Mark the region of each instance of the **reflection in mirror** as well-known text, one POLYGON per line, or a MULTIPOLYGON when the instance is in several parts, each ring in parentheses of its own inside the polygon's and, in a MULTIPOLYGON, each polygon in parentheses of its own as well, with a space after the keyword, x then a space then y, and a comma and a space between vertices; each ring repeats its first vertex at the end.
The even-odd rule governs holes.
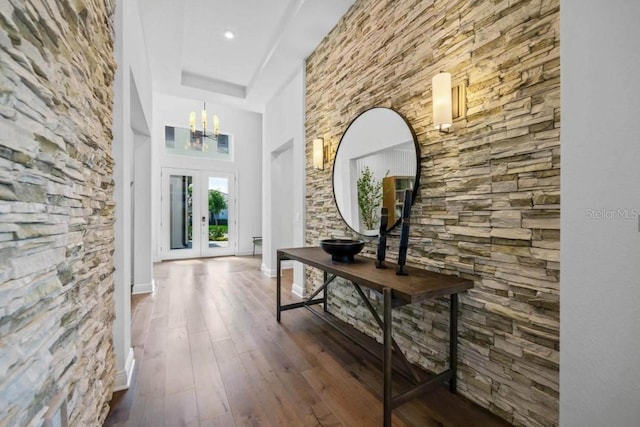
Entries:
POLYGON ((387 232, 400 222, 405 188, 414 189, 413 196, 414 201, 419 180, 418 160, 419 156, 417 141, 414 133, 407 121, 398 113, 388 108, 373 108, 364 112, 353 120, 342 137, 334 161, 333 178, 334 196, 339 212, 349 227, 362 235, 373 236, 379 234, 380 212, 382 206, 387 207, 389 214, 387 232))

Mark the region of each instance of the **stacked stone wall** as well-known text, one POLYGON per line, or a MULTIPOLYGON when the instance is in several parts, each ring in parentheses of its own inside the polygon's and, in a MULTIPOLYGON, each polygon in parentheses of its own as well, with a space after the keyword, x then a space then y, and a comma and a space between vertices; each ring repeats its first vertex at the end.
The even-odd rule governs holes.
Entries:
MULTIPOLYGON (((307 244, 316 246, 321 238, 356 235, 342 222, 332 195, 332 169, 316 170, 311 163, 312 139, 322 137, 328 144, 333 159, 342 134, 352 119, 364 110, 376 106, 391 107, 406 117, 416 133, 421 150, 421 185, 412 215, 408 264, 473 279, 476 287, 461 296, 458 385, 461 393, 512 423, 523 426, 547 426, 558 425, 559 366, 560 66, 559 43, 559 0, 484 1, 358 0, 307 60, 306 84, 307 216, 307 244), (431 77, 441 71, 451 72, 454 84, 464 84, 467 108, 465 116, 455 121, 449 134, 438 133, 432 126, 431 77)), ((398 310, 394 312, 395 333, 409 358, 427 369, 439 371, 447 367, 448 331, 448 301, 443 299, 398 310)), ((331 311, 370 335, 380 338, 379 330, 352 290, 343 284, 331 288, 331 311)), ((390 238, 389 260, 397 259, 398 231, 390 238)), ((321 279, 316 271, 308 271, 308 287, 317 286, 321 279)), ((366 245, 365 255, 375 254, 375 240, 366 245)))
POLYGON ((115 374, 112 329, 114 313, 113 286, 114 215, 111 142, 114 73, 112 16, 115 2, 111 0, 5 0, 0 3, 0 426, 41 425, 46 410, 56 395, 62 392, 66 399, 71 426, 98 426, 105 420, 115 374))

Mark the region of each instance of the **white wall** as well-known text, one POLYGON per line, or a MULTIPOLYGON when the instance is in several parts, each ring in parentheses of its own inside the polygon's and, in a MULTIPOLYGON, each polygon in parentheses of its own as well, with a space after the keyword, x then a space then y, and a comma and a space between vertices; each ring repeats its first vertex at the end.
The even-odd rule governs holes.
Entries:
POLYGON ((134 134, 134 165, 133 178, 134 184, 132 189, 133 193, 134 214, 133 257, 133 293, 144 293, 153 291, 153 272, 151 243, 152 239, 152 227, 150 219, 154 214, 151 208, 151 190, 152 186, 151 173, 151 137, 146 135, 134 134))
MULTIPOLYGON (((216 104, 207 100, 196 100, 157 93, 154 97, 154 127, 152 131, 152 144, 159 155, 154 160, 153 172, 154 180, 159 183, 161 168, 165 167, 220 171, 235 173, 237 180, 236 188, 238 199, 237 208, 238 244, 236 255, 250 255, 253 249, 252 236, 261 235, 262 206, 261 201, 262 160, 261 156, 262 132, 262 114, 241 110, 216 104), (218 114, 220 121, 220 132, 233 135, 235 147, 235 158, 233 162, 187 156, 166 155, 164 147, 164 126, 188 128, 188 119, 190 111, 201 111, 203 101, 206 101, 208 114, 218 114)), ((161 233, 160 221, 156 221, 154 225, 155 239, 154 259, 159 260, 161 256, 159 246, 163 241, 161 233)), ((153 190, 152 198, 154 212, 160 212, 160 188, 158 184, 153 190)))
POLYGON ((640 426, 640 225, 637 214, 640 209, 640 80, 640 25, 640 2, 623 0, 561 0, 562 115, 561 182, 562 213, 561 218, 561 300, 560 425, 564 427, 615 426, 640 426))
POLYGON ((291 141, 284 146, 282 150, 272 154, 271 163, 271 184, 273 188, 278 190, 271 192, 272 197, 271 210, 269 214, 272 231, 272 237, 271 242, 275 248, 285 248, 294 246, 293 231, 294 214, 293 193, 294 184, 293 169, 293 143, 291 141))
MULTIPOLYGON (((302 62, 299 70, 286 86, 281 89, 266 105, 264 117, 263 172, 263 212, 272 212, 272 215, 265 215, 262 226, 263 240, 262 268, 266 275, 274 276, 276 272, 276 256, 277 244, 274 240, 274 230, 277 226, 273 222, 273 212, 278 212, 277 208, 272 210, 272 192, 281 191, 272 184, 272 162, 275 158, 274 154, 282 150, 288 143, 292 143, 292 170, 293 174, 292 187, 292 216, 293 246, 304 246, 304 222, 305 214, 304 209, 305 187, 305 140, 304 125, 305 95, 304 66, 302 62)), ((302 294, 304 287, 303 269, 297 262, 294 267, 294 292, 302 294)))
POLYGON ((117 0, 114 19, 115 29, 115 58, 118 64, 114 84, 113 139, 114 175, 115 188, 114 193, 115 206, 114 295, 115 311, 114 328, 114 347, 116 362, 116 377, 114 386, 116 390, 128 387, 134 363, 131 345, 131 320, 130 305, 131 283, 131 216, 132 209, 130 185, 133 178, 134 131, 132 127, 132 122, 136 124, 136 128, 148 128, 152 120, 152 102, 151 75, 146 55, 146 48, 142 30, 137 0, 117 0))

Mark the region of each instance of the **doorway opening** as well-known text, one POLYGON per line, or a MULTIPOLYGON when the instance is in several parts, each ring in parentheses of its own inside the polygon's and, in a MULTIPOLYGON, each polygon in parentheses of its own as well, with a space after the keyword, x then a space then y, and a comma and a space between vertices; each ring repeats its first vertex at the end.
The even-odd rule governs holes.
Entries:
POLYGON ((163 215, 162 228, 164 244, 163 259, 192 258, 229 255, 235 255, 237 237, 235 203, 235 175, 226 172, 186 170, 163 168, 162 173, 163 188, 162 207, 163 215))

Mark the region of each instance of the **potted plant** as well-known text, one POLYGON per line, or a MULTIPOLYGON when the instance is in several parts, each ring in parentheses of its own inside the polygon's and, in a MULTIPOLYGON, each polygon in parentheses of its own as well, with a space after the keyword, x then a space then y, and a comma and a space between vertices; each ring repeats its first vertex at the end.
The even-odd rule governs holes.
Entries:
POLYGON ((365 230, 375 230, 379 220, 379 210, 383 196, 382 191, 382 180, 375 180, 373 174, 368 166, 365 166, 360 176, 357 181, 357 197, 360 216, 362 222, 365 230))

